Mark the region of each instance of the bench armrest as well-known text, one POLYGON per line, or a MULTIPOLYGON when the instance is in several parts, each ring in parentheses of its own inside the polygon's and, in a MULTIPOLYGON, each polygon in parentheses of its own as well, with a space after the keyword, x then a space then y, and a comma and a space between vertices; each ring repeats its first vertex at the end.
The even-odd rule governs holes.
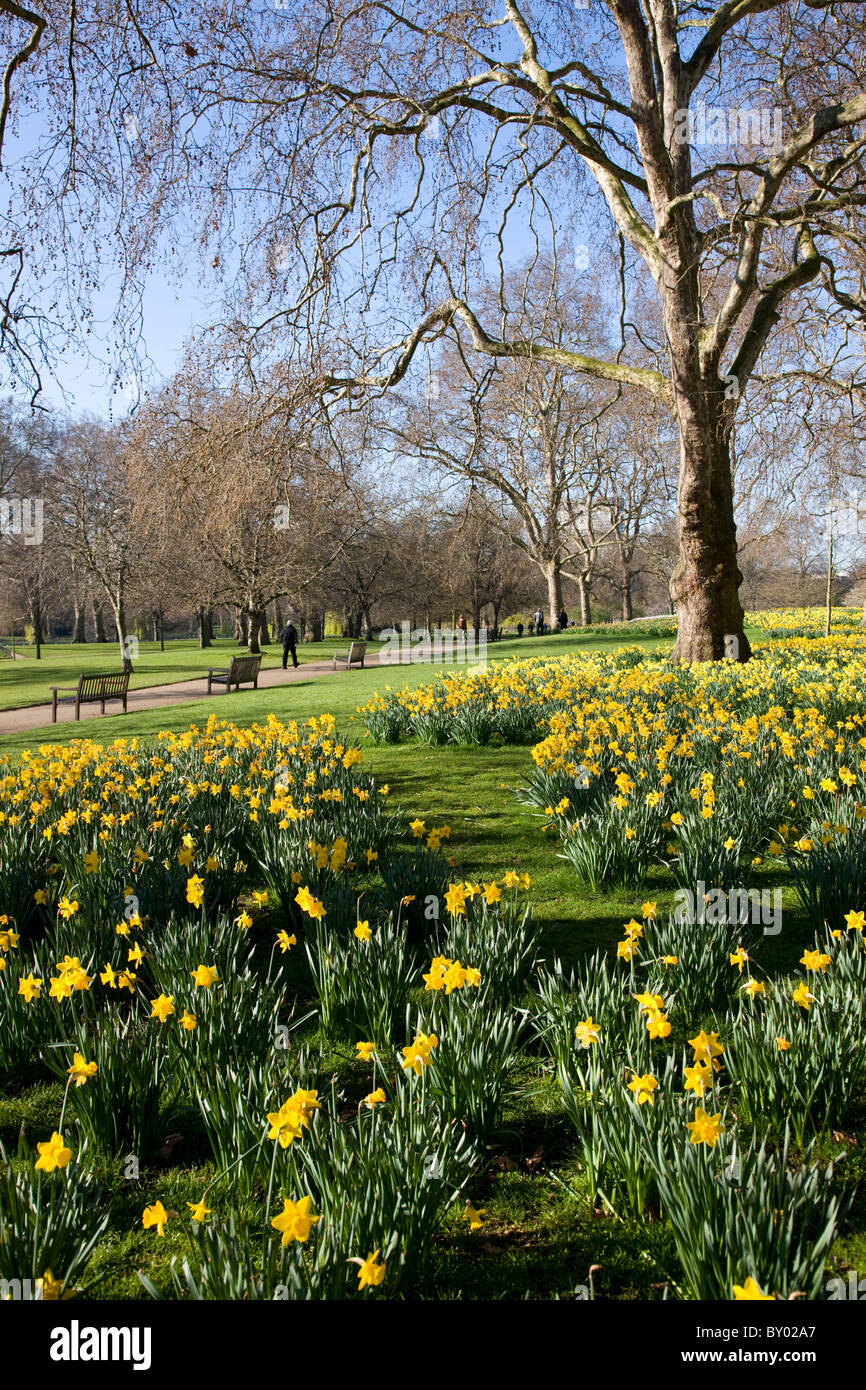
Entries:
POLYGON ((77 692, 79 686, 75 685, 76 686, 52 686, 48 688, 52 692, 57 692, 66 691, 77 692))

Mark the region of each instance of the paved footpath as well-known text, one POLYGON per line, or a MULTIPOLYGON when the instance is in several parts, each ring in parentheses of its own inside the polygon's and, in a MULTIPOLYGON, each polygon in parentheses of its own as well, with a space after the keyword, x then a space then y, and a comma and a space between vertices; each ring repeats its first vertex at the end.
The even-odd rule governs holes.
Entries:
MULTIPOLYGON (((231 717, 232 699, 226 696, 224 687, 219 687, 209 698, 207 694, 207 672, 195 678, 171 684, 129 689, 127 700, 127 713, 151 709, 165 708, 195 700, 212 699, 214 712, 223 717, 231 717)), ((50 741, 50 731, 61 724, 74 723, 74 704, 58 706, 58 725, 51 725, 51 700, 44 704, 0 711, 0 735, 46 728, 44 742, 50 741)), ((280 667, 260 669, 257 689, 277 687, 334 672, 333 660, 303 663, 296 669, 290 666, 284 672, 280 667)), ((82 704, 79 722, 102 717, 100 704, 82 704)), ((113 701, 106 704, 106 716, 123 713, 121 703, 113 701)), ((252 685, 241 685, 242 693, 254 693, 252 685)))

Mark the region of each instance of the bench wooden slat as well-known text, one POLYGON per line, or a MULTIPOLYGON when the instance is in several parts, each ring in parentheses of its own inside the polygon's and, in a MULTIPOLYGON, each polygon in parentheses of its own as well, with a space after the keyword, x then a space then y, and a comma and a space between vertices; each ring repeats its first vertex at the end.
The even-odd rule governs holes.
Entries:
POLYGON ((347 670, 354 664, 359 664, 363 669, 367 642, 352 641, 347 653, 334 652, 333 670, 336 670, 338 662, 345 665, 347 670))
POLYGON ((126 671, 103 673, 82 673, 76 686, 50 686, 52 697, 52 722, 57 722, 57 709, 59 704, 75 703, 75 720, 80 719, 80 709, 82 704, 100 702, 101 712, 105 714, 105 705, 107 701, 122 700, 123 712, 127 712, 127 698, 130 673, 126 671))
POLYGON ((261 655, 250 655, 242 657, 234 656, 229 668, 211 668, 208 673, 208 695, 212 693, 212 684, 223 684, 226 688, 225 693, 228 694, 232 686, 239 690, 241 683, 252 682, 254 688, 257 689, 257 680, 262 659, 261 655))

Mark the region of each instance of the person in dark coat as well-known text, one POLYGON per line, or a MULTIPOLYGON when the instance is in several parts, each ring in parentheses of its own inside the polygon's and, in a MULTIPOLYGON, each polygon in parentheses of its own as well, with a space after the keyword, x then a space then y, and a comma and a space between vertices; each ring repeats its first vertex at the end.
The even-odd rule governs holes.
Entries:
POLYGON ((290 619, 281 631, 280 636, 282 644, 282 663, 283 669, 287 669, 287 663, 288 655, 291 654, 293 667, 297 668, 299 664, 297 659, 296 650, 298 633, 290 619))
POLYGON ((560 630, 565 630, 568 626, 568 618, 566 610, 562 609, 559 614, 559 626, 560 630))

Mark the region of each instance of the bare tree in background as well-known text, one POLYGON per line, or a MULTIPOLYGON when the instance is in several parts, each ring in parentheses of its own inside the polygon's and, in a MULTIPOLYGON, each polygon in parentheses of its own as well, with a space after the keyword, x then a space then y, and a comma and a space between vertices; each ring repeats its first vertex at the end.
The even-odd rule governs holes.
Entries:
MULTIPOLYGON (((402 448, 444 477, 460 480, 499 504, 486 509, 489 519, 538 567, 545 581, 549 622, 555 628, 563 605, 563 578, 572 579, 578 585, 582 624, 589 624, 593 573, 605 548, 618 548, 622 561, 630 561, 641 522, 660 504, 673 434, 666 415, 629 387, 603 386, 582 378, 567 366, 524 360, 491 365, 460 361, 459 342, 440 355, 425 381, 424 396, 404 397, 405 416, 392 412, 382 423, 402 448)), ((542 322, 550 339, 559 340, 576 333, 576 315, 585 323, 599 320, 598 298, 584 291, 580 302, 554 300, 552 269, 548 264, 523 281, 516 277, 512 285, 514 301, 522 304, 525 331, 542 322)))
POLYGON ((198 573, 208 575, 217 601, 238 608, 245 617, 248 650, 256 654, 266 636, 266 609, 280 597, 297 594, 325 573, 346 539, 334 521, 346 487, 328 437, 315 435, 315 408, 302 381, 286 379, 279 391, 279 407, 263 407, 260 398, 248 394, 235 380, 214 386, 220 363, 200 355, 137 420, 140 447, 134 485, 153 532, 178 530, 172 517, 182 517, 183 547, 194 556, 198 573))
POLYGON ((65 431, 53 458, 50 494, 53 534, 90 580, 94 602, 96 640, 100 640, 98 617, 100 599, 106 600, 112 613, 121 660, 129 660, 128 604, 136 576, 145 570, 150 552, 159 545, 160 529, 141 506, 134 487, 140 443, 131 425, 107 427, 94 421, 82 421, 65 431))

